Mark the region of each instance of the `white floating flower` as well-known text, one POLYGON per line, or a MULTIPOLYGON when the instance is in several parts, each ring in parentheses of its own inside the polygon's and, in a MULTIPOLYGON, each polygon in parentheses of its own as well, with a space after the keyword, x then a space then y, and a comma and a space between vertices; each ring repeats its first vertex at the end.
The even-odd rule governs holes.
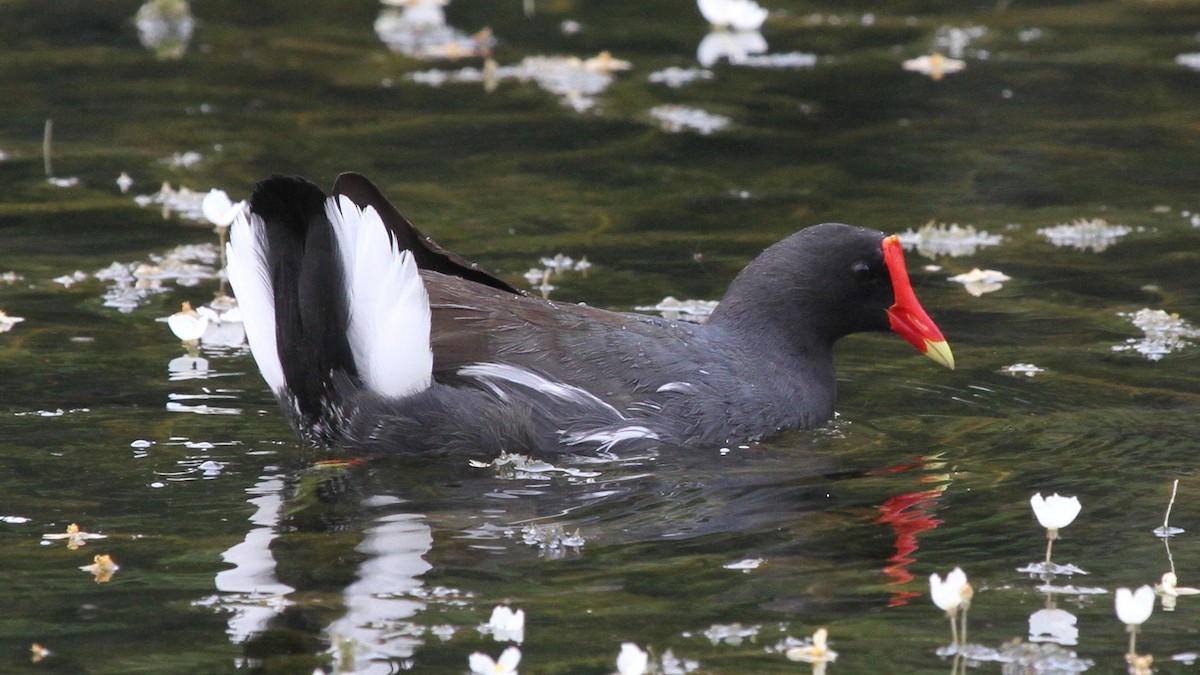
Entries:
POLYGON ((201 203, 201 210, 209 222, 219 227, 228 227, 242 210, 245 206, 245 201, 232 202, 225 191, 214 188, 205 195, 201 203))
POLYGON ((479 631, 492 634, 494 640, 500 642, 511 641, 519 644, 523 642, 524 638, 525 614, 523 610, 513 610, 507 606, 498 606, 494 608, 488 623, 480 626, 479 631))
POLYGON ((957 567, 946 576, 945 581, 936 573, 930 575, 930 588, 932 600, 936 606, 945 611, 950 620, 952 633, 952 642, 956 646, 961 645, 956 616, 961 608, 963 615, 962 641, 965 641, 966 627, 966 612, 973 594, 973 589, 968 582, 966 574, 957 567))
POLYGON ((648 653, 640 648, 634 643, 623 643, 619 654, 616 660, 617 671, 619 675, 643 675, 648 671, 649 659, 648 653))
POLYGON ((976 297, 980 297, 984 294, 1000 290, 1005 282, 1012 278, 997 270, 982 270, 976 267, 969 272, 950 277, 949 281, 963 284, 968 293, 976 297))
POLYGON ((181 341, 188 342, 199 340, 207 329, 209 320, 206 316, 201 315, 191 307, 190 303, 184 302, 180 311, 167 318, 167 322, 170 329, 181 341))
POLYGON ((509 647, 503 652, 498 660, 494 660, 489 655, 479 652, 472 653, 469 658, 469 666, 473 675, 516 675, 517 667, 521 659, 520 649, 516 647, 509 647))
POLYGON ((116 184, 122 193, 127 193, 132 186, 134 181, 126 172, 122 172, 116 180, 116 184))
POLYGON ((757 31, 765 21, 769 12, 752 0, 697 0, 697 4, 701 13, 708 22, 715 27, 732 29, 738 31, 757 31))
POLYGON ((944 581, 937 573, 931 574, 930 579, 931 596, 935 605, 948 613, 955 613, 963 603, 967 601, 969 597, 966 592, 970 587, 965 572, 957 567, 948 574, 944 581))
POLYGON ((963 60, 946 57, 939 53, 933 53, 904 61, 902 65, 904 70, 921 73, 936 81, 942 79, 944 75, 959 72, 965 68, 966 64, 963 60))
POLYGON ((1048 530, 1054 530, 1066 527, 1074 521, 1081 509, 1081 504, 1077 497, 1064 497, 1057 494, 1044 498, 1038 493, 1031 497, 1030 502, 1035 515, 1041 525, 1048 530))

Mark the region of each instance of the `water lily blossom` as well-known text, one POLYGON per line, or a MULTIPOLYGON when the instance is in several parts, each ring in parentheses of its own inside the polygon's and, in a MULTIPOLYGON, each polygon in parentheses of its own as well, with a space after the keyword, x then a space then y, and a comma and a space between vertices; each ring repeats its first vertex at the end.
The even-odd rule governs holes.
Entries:
POLYGON ((496 661, 486 654, 479 652, 472 653, 469 658, 469 666, 473 675, 516 675, 518 665, 521 659, 520 649, 516 647, 508 647, 496 661))
POLYGON ((968 582, 966 574, 960 568, 956 568, 946 576, 945 581, 936 573, 930 575, 930 587, 932 600, 939 608, 945 611, 951 622, 952 640, 955 646, 961 644, 956 618, 961 608, 963 616, 962 622, 963 626, 961 640, 965 642, 966 634, 966 613, 973 595, 973 589, 968 582))
POLYGON ((1036 493, 1030 500, 1031 506, 1038 521, 1047 531, 1048 540, 1045 561, 1046 565, 1050 565, 1053 541, 1057 538, 1058 530, 1067 526, 1075 519, 1081 509, 1081 505, 1077 497, 1062 497, 1056 493, 1045 499, 1040 493, 1036 493))
POLYGON ((1155 600, 1154 590, 1149 585, 1143 585, 1135 591, 1125 588, 1117 588, 1115 596, 1115 606, 1118 619, 1125 623, 1130 633, 1130 644, 1128 653, 1132 655, 1136 654, 1135 648, 1136 632, 1139 626, 1151 616, 1155 600))
POLYGON ((648 672, 649 660, 649 654, 634 643, 623 643, 619 654, 616 660, 617 675, 643 675, 648 672))
POLYGON ((71 523, 66 529, 65 533, 51 533, 43 534, 43 540, 56 540, 65 539, 69 549, 74 550, 86 544, 89 539, 102 539, 107 537, 107 535, 91 533, 82 531, 77 523, 71 523))

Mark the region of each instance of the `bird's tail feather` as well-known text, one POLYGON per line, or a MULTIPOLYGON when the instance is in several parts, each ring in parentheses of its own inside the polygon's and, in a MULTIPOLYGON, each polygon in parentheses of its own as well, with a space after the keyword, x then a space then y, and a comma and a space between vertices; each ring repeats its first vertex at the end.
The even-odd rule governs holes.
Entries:
POLYGON ((359 388, 387 397, 402 397, 422 391, 431 385, 430 314, 428 298, 416 264, 408 251, 400 251, 372 206, 362 210, 346 196, 327 198, 318 187, 300 178, 276 177, 258 183, 246 211, 233 223, 228 251, 228 276, 239 301, 250 346, 262 374, 303 437, 320 446, 335 442, 349 422, 348 398, 359 388))

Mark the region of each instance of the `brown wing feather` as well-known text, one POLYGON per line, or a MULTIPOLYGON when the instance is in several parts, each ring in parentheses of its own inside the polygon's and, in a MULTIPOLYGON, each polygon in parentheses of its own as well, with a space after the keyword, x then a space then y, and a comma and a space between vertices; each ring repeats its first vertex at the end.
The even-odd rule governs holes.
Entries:
POLYGON ((385 225, 397 242, 399 249, 410 251, 419 269, 432 270, 444 274, 463 278, 511 294, 517 294, 519 291, 458 255, 443 248, 412 225, 386 198, 372 182, 360 174, 348 172, 339 175, 335 181, 333 191, 335 195, 345 195, 361 208, 372 206, 379 214, 385 225))

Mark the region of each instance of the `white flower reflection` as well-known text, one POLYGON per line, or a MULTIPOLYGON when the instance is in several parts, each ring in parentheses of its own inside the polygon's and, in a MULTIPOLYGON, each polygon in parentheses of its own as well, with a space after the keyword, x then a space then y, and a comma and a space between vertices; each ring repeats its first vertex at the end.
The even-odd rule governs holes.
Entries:
POLYGON ((1008 275, 996 270, 982 270, 974 267, 970 272, 959 274, 948 279, 950 281, 963 284, 965 290, 973 296, 978 297, 1001 289, 1004 282, 1012 280, 1008 275))
POLYGON ((1079 632, 1076 624, 1078 619, 1068 611, 1052 607, 1040 609, 1029 616, 1029 641, 1034 642, 1050 642, 1067 646, 1077 645, 1079 632))
POLYGON ((514 611, 509 606, 497 606, 493 610, 488 622, 479 627, 479 631, 484 634, 491 634, 494 640, 498 642, 514 642, 520 645, 524 640, 525 612, 519 609, 514 611))

